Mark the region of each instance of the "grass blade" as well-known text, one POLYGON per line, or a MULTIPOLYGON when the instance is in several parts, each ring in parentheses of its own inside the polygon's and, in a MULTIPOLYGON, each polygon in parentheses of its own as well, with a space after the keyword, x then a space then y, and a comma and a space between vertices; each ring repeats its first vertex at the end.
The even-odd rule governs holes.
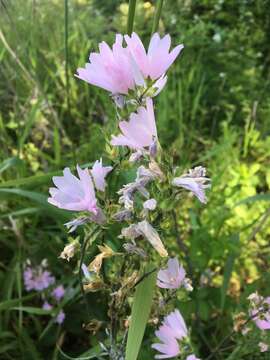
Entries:
MULTIPOLYGON (((138 285, 135 293, 134 302, 132 307, 131 322, 128 334, 127 344, 126 351, 126 360, 136 360, 138 356, 146 326, 149 317, 156 281, 156 272, 153 272, 148 276, 138 285)), ((146 272, 149 272, 154 268, 150 265, 146 270, 146 272)))

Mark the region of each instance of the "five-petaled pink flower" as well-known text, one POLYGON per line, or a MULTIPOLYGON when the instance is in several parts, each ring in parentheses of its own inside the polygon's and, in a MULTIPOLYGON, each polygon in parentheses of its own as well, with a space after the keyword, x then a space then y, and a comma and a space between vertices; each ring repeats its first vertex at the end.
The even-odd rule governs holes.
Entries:
POLYGON ((175 60, 184 46, 182 44, 177 46, 170 52, 171 40, 170 35, 166 35, 161 39, 158 33, 154 33, 150 41, 147 53, 142 42, 137 34, 134 31, 131 36, 125 35, 125 40, 128 46, 128 49, 131 53, 135 61, 144 77, 145 78, 149 77, 153 80, 160 78, 165 73, 175 60))
POLYGON ((151 98, 146 98, 146 107, 139 107, 137 113, 131 113, 129 121, 120 121, 119 126, 122 134, 116 136, 112 136, 111 144, 115 146, 127 146, 132 149, 139 150, 149 147, 157 140, 157 132, 154 113, 153 107, 153 103, 151 98))
POLYGON ((113 94, 127 94, 130 88, 134 90, 135 84, 132 66, 129 53, 127 48, 123 48, 122 44, 123 42, 123 36, 117 33, 115 42, 111 49, 106 42, 102 41, 99 45, 99 53, 90 53, 89 59, 91 63, 87 63, 84 68, 78 68, 75 76, 91 84, 105 89, 113 94))
POLYGON ((179 265, 177 258, 172 258, 168 260, 167 268, 159 270, 157 277, 157 285, 162 288, 172 289, 176 289, 183 285, 183 282, 185 278, 186 273, 183 267, 179 265))
POLYGON ((180 354, 180 350, 179 345, 177 340, 181 340, 186 337, 188 333, 185 322, 182 316, 178 310, 176 310, 165 317, 163 323, 159 329, 159 330, 154 333, 160 339, 161 343, 156 343, 152 345, 152 349, 153 348, 161 353, 160 355, 156 355, 154 359, 162 359, 175 357, 180 354))
POLYGON ((106 184, 105 179, 105 178, 109 172, 113 169, 112 166, 105 166, 105 168, 102 164, 102 159, 99 160, 101 161, 98 160, 95 162, 91 171, 91 174, 93 178, 96 189, 101 191, 105 191, 106 184))
POLYGON ((77 164, 77 170, 79 177, 79 179, 72 174, 69 168, 65 168, 63 172, 64 176, 54 176, 52 179, 56 187, 57 188, 50 188, 49 190, 51 197, 48 198, 48 202, 55 206, 60 207, 58 208, 74 211, 89 211, 90 213, 97 214, 97 200, 95 196, 94 186, 88 169, 82 170, 77 164))

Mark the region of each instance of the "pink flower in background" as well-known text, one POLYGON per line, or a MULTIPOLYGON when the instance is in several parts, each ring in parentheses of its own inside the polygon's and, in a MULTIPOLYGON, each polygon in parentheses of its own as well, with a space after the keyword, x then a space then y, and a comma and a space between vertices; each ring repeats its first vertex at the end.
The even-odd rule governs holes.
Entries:
POLYGON ((180 177, 174 178, 172 181, 172 185, 179 187, 181 187, 192 192, 203 204, 207 203, 207 199, 205 193, 205 189, 212 187, 210 183, 210 179, 206 177, 206 169, 203 167, 199 166, 192 169, 190 169, 188 173, 184 174, 180 177))
POLYGON ((50 304, 46 301, 45 301, 42 307, 42 309, 47 310, 51 310, 53 308, 51 304, 50 304))
POLYGON ((263 301, 259 304, 258 303, 258 307, 257 307, 251 311, 251 314, 254 315, 258 313, 259 312, 258 316, 254 317, 253 320, 259 329, 264 330, 270 330, 270 297, 268 297, 264 299, 262 298, 263 301))
POLYGON ((154 143, 157 138, 157 132, 153 107, 153 103, 151 98, 146 98, 146 107, 139 107, 137 113, 131 113, 129 121, 120 121, 119 126, 122 134, 116 136, 112 136, 111 144, 114 146, 127 146, 132 149, 139 150, 149 147, 154 143))
POLYGON ((63 297, 65 293, 65 289, 64 289, 63 285, 61 285, 57 286, 52 292, 52 295, 55 299, 56 301, 60 301, 63 297))
POLYGON ((187 360, 201 360, 198 358, 193 354, 189 355, 186 359, 187 360))
POLYGON ((56 317, 55 320, 55 322, 59 324, 59 325, 62 324, 65 319, 65 314, 63 310, 60 310, 60 311, 56 317))
POLYGON ((182 284, 183 286, 186 273, 183 267, 179 265, 177 258, 172 258, 168 260, 167 268, 165 269, 159 270, 157 277, 157 285, 162 288, 173 289, 178 289, 182 284))
POLYGON ((112 166, 103 166, 102 163, 102 159, 99 160, 101 161, 98 160, 95 162, 91 171, 91 174, 93 178, 96 189, 101 191, 105 191, 106 184, 105 179, 105 178, 109 172, 113 169, 112 166))
POLYGON ((97 209, 95 193, 93 183, 88 169, 82 170, 77 164, 77 170, 79 178, 75 177, 71 172, 69 168, 65 168, 63 172, 64 176, 54 176, 52 179, 56 187, 57 188, 50 188, 49 190, 51 197, 48 198, 48 202, 57 207, 63 209, 74 211, 88 211, 95 214, 97 213, 97 209))
POLYGON ((156 355, 155 358, 157 359, 170 358, 178 356, 180 354, 180 350, 179 345, 177 341, 187 337, 187 329, 183 318, 178 310, 176 310, 165 317, 163 323, 159 329, 155 334, 159 339, 162 343, 156 343, 151 346, 162 354, 160 355, 156 355))
POLYGON ((50 272, 44 269, 42 265, 35 268, 30 266, 26 267, 23 274, 25 287, 26 291, 36 290, 37 291, 41 291, 47 288, 55 282, 55 278, 52 276, 50 272))
POLYGON ((182 44, 177 46, 170 52, 169 52, 171 44, 171 39, 169 34, 160 39, 159 33, 155 33, 152 37, 150 41, 147 53, 142 42, 137 34, 134 31, 131 36, 125 34, 125 40, 128 46, 128 49, 132 55, 141 72, 145 78, 150 77, 153 81, 159 78, 165 73, 175 60, 184 46, 182 44))
POLYGON ((127 94, 130 88, 134 90, 135 84, 130 56, 127 49, 122 47, 123 40, 123 36, 117 33, 115 42, 111 49, 106 42, 99 43, 99 53, 90 53, 89 60, 91 61, 85 65, 85 68, 78 68, 75 76, 91 84, 105 89, 113 94, 127 94))

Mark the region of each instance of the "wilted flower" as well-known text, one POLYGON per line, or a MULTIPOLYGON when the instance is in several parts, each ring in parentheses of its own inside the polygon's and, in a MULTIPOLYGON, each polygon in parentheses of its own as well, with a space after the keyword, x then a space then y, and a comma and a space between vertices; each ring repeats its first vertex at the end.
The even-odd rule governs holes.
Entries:
POLYGON ((74 232, 77 228, 77 227, 85 224, 91 220, 89 217, 84 216, 72 220, 64 224, 67 228, 68 229, 68 233, 74 232))
POLYGON ((261 341, 258 345, 260 349, 260 352, 264 352, 268 351, 269 347, 268 345, 262 342, 261 341))
POLYGON ((161 343, 159 344, 157 343, 152 345, 152 349, 153 348, 163 354, 154 356, 156 359, 176 357, 180 354, 180 349, 177 340, 181 340, 186 337, 188 333, 185 322, 179 311, 175 309, 175 311, 171 313, 166 317, 164 319, 163 323, 159 329, 159 330, 154 333, 160 339, 161 343))
POLYGON ((52 179, 57 188, 50 188, 49 190, 51 197, 47 199, 49 203, 63 209, 74 211, 88 211, 95 214, 97 213, 97 209, 95 193, 93 183, 88 169, 82 170, 77 164, 77 170, 79 177, 79 179, 72 174, 69 168, 65 168, 63 172, 64 176, 54 176, 52 179))
POLYGON ((134 245, 133 243, 125 243, 124 242, 123 247, 127 253, 131 254, 135 254, 142 257, 142 258, 146 259, 147 257, 147 256, 144 250, 138 247, 134 241, 134 245))
POLYGON ((128 46, 128 50, 130 51, 138 66, 141 73, 142 73, 145 79, 149 77, 153 80, 160 78, 168 69, 174 61, 184 47, 182 44, 177 46, 169 53, 171 42, 170 35, 167 35, 162 38, 160 38, 158 33, 154 33, 150 41, 147 53, 138 35, 134 31, 131 36, 125 34, 125 40, 128 46))
POLYGON ((105 191, 106 181, 105 183, 105 178, 109 172, 113 169, 112 166, 105 166, 105 168, 102 164, 102 159, 99 160, 101 161, 98 160, 95 162, 91 171, 91 174, 93 178, 96 189, 101 191, 105 191))
POLYGON ((132 113, 128 122, 126 121, 120 121, 119 126, 122 134, 116 136, 112 136, 111 144, 114 146, 127 146, 132 149, 138 150, 142 150, 145 148, 149 148, 157 139, 157 132, 153 107, 153 103, 151 98, 146 98, 146 108, 142 106, 138 108, 137 113, 132 113))
POLYGON ((145 187, 147 184, 157 178, 157 174, 143 166, 141 166, 137 169, 137 173, 135 181, 124 185, 123 188, 118 191, 118 194, 121 195, 119 199, 119 204, 124 204, 125 209, 129 210, 130 212, 133 208, 133 200, 135 192, 139 192, 142 196, 148 199, 149 197, 149 193, 145 187))
POLYGON ((37 291, 41 291, 47 288, 52 285, 55 281, 55 279, 48 270, 45 270, 44 266, 41 264, 40 266, 34 267, 27 266, 24 270, 23 277, 24 275, 24 282, 26 291, 36 290, 37 291))
POLYGON ((181 187, 192 192, 202 203, 206 203, 207 199, 205 195, 205 189, 211 187, 210 182, 211 180, 205 176, 206 174, 206 169, 200 166, 189 170, 188 174, 184 174, 180 177, 174 178, 172 181, 172 185, 179 187, 181 187))
POLYGON ((90 264, 88 267, 90 271, 92 271, 98 274, 100 270, 102 265, 103 259, 111 257, 115 255, 118 255, 119 253, 114 252, 109 246, 105 244, 105 245, 101 246, 103 245, 98 246, 100 252, 90 264))
POLYGON ((160 256, 164 257, 168 256, 168 254, 156 230, 145 220, 136 224, 131 224, 129 227, 122 229, 120 237, 124 237, 133 240, 140 236, 142 236, 150 242, 150 243, 155 249, 159 254, 160 256))
POLYGON ((65 293, 65 289, 64 289, 63 285, 61 285, 57 286, 57 287, 53 289, 52 293, 52 297, 55 298, 56 301, 60 301, 63 297, 65 293))
POLYGON ((157 285, 162 288, 172 289, 176 289, 180 287, 184 284, 184 281, 186 273, 183 267, 179 265, 177 258, 172 258, 168 260, 167 268, 162 270, 159 270, 157 277, 157 285))
POLYGON ((64 250, 61 253, 59 257, 60 258, 64 259, 68 261, 74 256, 80 245, 79 244, 77 240, 75 240, 75 241, 65 246, 64 250))
POLYGON ((114 214, 113 217, 114 220, 120 222, 124 221, 129 220, 132 218, 132 212, 129 210, 123 209, 125 210, 122 210, 114 214))
POLYGON ((113 95, 118 94, 128 94, 129 89, 135 89, 135 83, 133 71, 128 50, 122 46, 123 40, 123 36, 117 33, 115 42, 111 49, 106 42, 99 43, 99 53, 90 53, 89 59, 91 63, 87 63, 84 68, 77 68, 78 75, 76 74, 75 76, 91 84, 102 88, 112 93, 113 95))
POLYGON ((95 274, 94 272, 90 272, 85 264, 82 264, 81 269, 83 272, 85 278, 84 281, 83 287, 86 292, 94 292, 99 290, 103 288, 104 286, 104 284, 100 277, 95 274))

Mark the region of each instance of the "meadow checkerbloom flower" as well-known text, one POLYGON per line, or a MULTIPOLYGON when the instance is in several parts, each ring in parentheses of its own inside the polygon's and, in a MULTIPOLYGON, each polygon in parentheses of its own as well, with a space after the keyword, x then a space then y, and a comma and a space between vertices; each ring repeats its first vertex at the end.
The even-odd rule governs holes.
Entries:
POLYGON ((142 42, 138 35, 134 31, 131 36, 125 34, 125 40, 128 46, 128 49, 132 55, 141 72, 145 78, 149 78, 155 80, 159 78, 164 75, 184 47, 182 44, 177 46, 170 52, 171 40, 170 35, 166 35, 161 39, 158 33, 153 34, 149 44, 147 53, 142 42))
POLYGON ((90 213, 97 214, 98 210, 96 203, 97 202, 94 189, 93 183, 88 169, 82 170, 77 164, 77 170, 79 178, 75 177, 71 172, 69 168, 65 168, 63 172, 64 176, 54 176, 52 180, 57 188, 50 188, 49 190, 51 197, 48 198, 48 202, 57 207, 63 209, 74 211, 89 211, 90 213))
POLYGON ((162 343, 156 343, 152 345, 152 349, 153 348, 161 353, 161 355, 156 355, 155 358, 157 359, 170 358, 178 356, 180 354, 180 350, 179 345, 177 340, 180 340, 186 337, 188 333, 185 322, 182 316, 178 310, 174 311, 165 317, 163 323, 159 329, 155 334, 159 339, 162 343))
POLYGON ((89 60, 91 61, 85 65, 85 68, 78 68, 75 76, 91 84, 102 88, 114 94, 127 94, 130 88, 134 90, 135 84, 132 66, 128 50, 122 46, 123 40, 123 36, 117 33, 115 42, 111 49, 107 43, 103 41, 99 45, 99 53, 90 53, 89 60))
POLYGON ((180 287, 182 285, 184 285, 184 281, 186 273, 183 267, 179 265, 177 258, 172 258, 168 260, 167 268, 165 269, 159 270, 157 277, 157 285, 162 288, 172 289, 176 289, 180 287))
POLYGON ((131 113, 129 121, 122 121, 118 124, 122 134, 116 136, 112 136, 111 144, 114 146, 126 146, 134 150, 142 150, 151 146, 157 139, 157 132, 154 113, 153 107, 153 103, 151 98, 146 98, 146 107, 139 107, 136 113, 131 113))

